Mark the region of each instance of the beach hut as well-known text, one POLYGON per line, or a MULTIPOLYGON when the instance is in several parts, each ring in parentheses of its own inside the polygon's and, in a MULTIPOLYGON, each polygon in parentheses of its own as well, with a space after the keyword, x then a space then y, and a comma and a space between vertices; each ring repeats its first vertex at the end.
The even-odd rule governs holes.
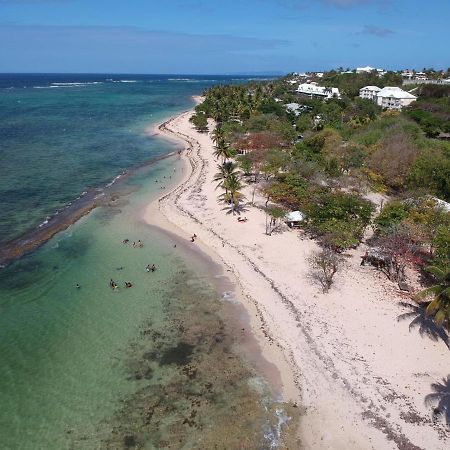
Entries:
POLYGON ((305 217, 303 213, 299 211, 293 211, 286 214, 285 219, 287 225, 291 228, 295 227, 299 227, 301 222, 305 219, 305 217))

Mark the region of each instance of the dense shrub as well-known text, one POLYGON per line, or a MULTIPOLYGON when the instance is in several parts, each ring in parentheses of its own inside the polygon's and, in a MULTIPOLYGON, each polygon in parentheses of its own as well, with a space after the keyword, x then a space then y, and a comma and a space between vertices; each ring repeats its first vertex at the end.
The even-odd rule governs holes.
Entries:
POLYGON ((372 213, 374 209, 373 204, 356 195, 339 192, 324 192, 319 195, 315 202, 310 203, 306 211, 310 228, 313 233, 319 236, 325 236, 329 244, 340 249, 347 248, 357 244, 361 238, 364 230, 370 221, 372 213))
POLYGON ((407 177, 407 182, 410 188, 424 188, 429 192, 446 201, 450 201, 450 150, 445 147, 439 148, 431 147, 423 150, 414 162, 407 177))
POLYGON ((375 222, 377 229, 380 233, 385 233, 389 230, 394 226, 400 223, 407 217, 408 213, 408 209, 407 205, 403 202, 392 201, 386 205, 376 219, 375 222))

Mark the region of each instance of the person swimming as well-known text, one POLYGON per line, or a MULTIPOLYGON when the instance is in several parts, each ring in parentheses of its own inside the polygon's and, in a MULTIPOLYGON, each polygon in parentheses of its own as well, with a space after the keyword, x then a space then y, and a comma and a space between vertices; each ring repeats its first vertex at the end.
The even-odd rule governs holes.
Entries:
POLYGON ((131 282, 125 282, 125 287, 127 288, 131 288, 133 286, 131 282))
POLYGON ((151 269, 152 273, 153 272, 157 269, 156 268, 155 264, 152 264, 151 269))
POLYGON ((76 288, 79 289, 81 287, 77 282, 76 284, 76 288))
POLYGON ((117 289, 118 287, 117 283, 112 279, 110 279, 110 283, 109 283, 111 288, 113 289, 117 289))

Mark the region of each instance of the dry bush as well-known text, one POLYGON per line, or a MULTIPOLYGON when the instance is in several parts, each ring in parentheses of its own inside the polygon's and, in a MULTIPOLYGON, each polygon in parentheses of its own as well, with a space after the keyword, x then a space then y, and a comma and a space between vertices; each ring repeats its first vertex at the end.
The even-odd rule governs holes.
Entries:
POLYGON ((267 150, 272 148, 285 147, 287 143, 281 134, 276 132, 266 131, 260 131, 262 132, 250 133, 237 141, 233 145, 235 149, 242 150, 256 150, 263 149, 267 150))
POLYGON ((381 175, 386 185, 394 189, 398 189, 404 186, 406 178, 419 152, 417 146, 413 143, 410 134, 399 128, 395 128, 384 138, 379 143, 370 158, 369 164, 371 169, 381 175))
POLYGON ((343 263, 343 257, 329 248, 325 248, 313 253, 308 259, 311 269, 310 275, 313 280, 319 284, 322 288, 323 293, 328 292, 332 285, 334 276, 341 267, 343 263))

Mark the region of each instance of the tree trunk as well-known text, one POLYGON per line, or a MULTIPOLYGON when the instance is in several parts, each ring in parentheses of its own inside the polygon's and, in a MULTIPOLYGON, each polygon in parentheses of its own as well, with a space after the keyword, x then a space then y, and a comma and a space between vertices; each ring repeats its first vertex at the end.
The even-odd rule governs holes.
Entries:
POLYGON ((254 184, 254 186, 252 194, 252 206, 254 206, 254 200, 256 188, 256 184, 254 184))

